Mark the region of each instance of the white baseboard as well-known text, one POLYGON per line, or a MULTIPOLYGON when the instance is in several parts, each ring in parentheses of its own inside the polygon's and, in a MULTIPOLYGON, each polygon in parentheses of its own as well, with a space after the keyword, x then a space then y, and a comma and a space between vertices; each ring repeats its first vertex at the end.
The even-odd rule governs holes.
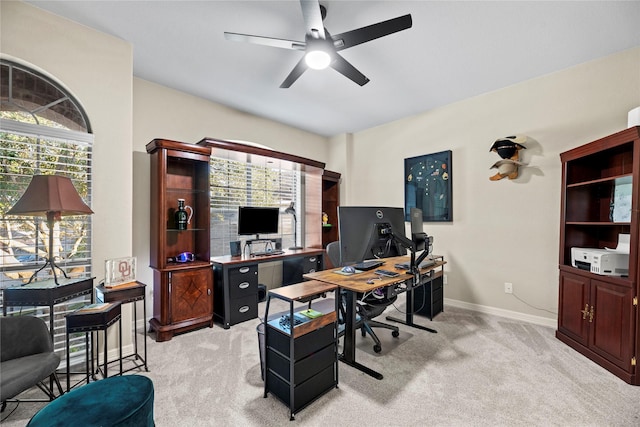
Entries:
MULTIPOLYGON (((119 359, 119 350, 115 344, 110 347, 116 347, 107 349, 107 360, 110 362, 115 361, 119 359)), ((129 344, 127 345, 123 345, 122 351, 122 355, 125 356, 131 355, 134 351, 134 344, 129 344)), ((101 367, 103 363, 103 356, 104 354, 101 348, 97 357, 101 367)), ((139 350, 140 352, 140 347, 139 350)), ((110 368, 113 369, 115 368, 110 368)))
POLYGON ((445 298, 444 301, 445 306, 449 306, 466 309, 473 311, 499 316, 511 319, 523 321, 543 326, 551 327, 555 329, 557 326, 557 319, 553 319, 544 317, 531 315, 522 313, 493 307, 470 303, 462 301, 445 298))

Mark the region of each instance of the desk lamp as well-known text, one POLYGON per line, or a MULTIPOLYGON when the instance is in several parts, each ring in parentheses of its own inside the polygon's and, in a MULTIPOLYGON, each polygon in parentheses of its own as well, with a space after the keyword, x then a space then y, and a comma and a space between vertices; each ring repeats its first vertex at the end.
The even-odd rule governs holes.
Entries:
POLYGON ((50 263, 55 283, 59 286, 56 268, 60 269, 66 278, 68 278, 65 271, 55 265, 53 253, 53 230, 55 221, 59 221, 62 216, 92 214, 93 212, 82 200, 69 178, 56 175, 34 175, 25 192, 15 205, 7 213, 8 215, 31 216, 46 216, 49 233, 49 248, 48 257, 45 264, 33 274, 27 284, 31 282, 36 275, 50 263))
POLYGON ((289 206, 289 207, 285 209, 284 213, 293 215, 294 223, 294 246, 289 248, 291 250, 296 250, 303 249, 302 247, 298 246, 297 245, 297 220, 296 211, 294 207, 294 202, 292 201, 289 206))

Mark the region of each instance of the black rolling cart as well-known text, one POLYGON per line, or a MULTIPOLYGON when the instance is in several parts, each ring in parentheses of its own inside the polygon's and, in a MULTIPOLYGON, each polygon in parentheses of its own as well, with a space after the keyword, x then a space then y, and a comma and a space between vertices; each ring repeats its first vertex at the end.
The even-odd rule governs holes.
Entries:
POLYGON ((335 306, 329 311, 321 312, 313 310, 313 301, 338 288, 334 285, 317 281, 308 281, 269 291, 265 314, 265 378, 264 398, 271 392, 290 408, 290 420, 294 420, 296 413, 333 388, 338 388, 338 345, 337 326, 338 298, 335 299, 335 306), (269 317, 269 307, 273 298, 289 302, 289 312, 269 317))

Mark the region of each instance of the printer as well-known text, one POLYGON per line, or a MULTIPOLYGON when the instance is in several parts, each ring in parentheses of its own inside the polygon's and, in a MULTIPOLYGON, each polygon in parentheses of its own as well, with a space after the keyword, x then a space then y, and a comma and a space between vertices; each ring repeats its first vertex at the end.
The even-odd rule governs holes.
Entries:
POLYGON ((571 250, 571 260, 572 266, 595 274, 611 276, 628 276, 629 270, 629 253, 608 249, 603 249, 583 248, 573 247, 571 250))

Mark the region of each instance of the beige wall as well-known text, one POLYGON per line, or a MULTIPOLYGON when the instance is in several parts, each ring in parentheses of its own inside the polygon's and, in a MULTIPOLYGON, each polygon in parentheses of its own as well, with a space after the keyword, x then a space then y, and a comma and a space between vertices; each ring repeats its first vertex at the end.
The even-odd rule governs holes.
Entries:
MULTIPOLYGON (((446 256, 448 285, 445 289, 445 298, 462 302, 464 306, 510 315, 517 312, 532 320, 551 324, 557 310, 558 258, 561 168, 559 153, 626 128, 628 111, 640 105, 640 47, 595 61, 358 133, 344 140, 340 149, 333 146, 327 167, 347 174, 342 187, 345 204, 403 206, 403 158, 448 150, 453 150, 453 223, 425 223, 424 230, 435 237, 435 252, 446 256), (534 140, 521 153, 530 166, 523 169, 518 180, 488 181, 497 170, 488 170, 499 157, 488 151, 495 139, 514 134, 525 134, 534 140), (504 293, 504 281, 513 283, 514 294, 526 303, 504 293)), ((339 138, 334 137, 331 144, 336 144, 339 138)))

